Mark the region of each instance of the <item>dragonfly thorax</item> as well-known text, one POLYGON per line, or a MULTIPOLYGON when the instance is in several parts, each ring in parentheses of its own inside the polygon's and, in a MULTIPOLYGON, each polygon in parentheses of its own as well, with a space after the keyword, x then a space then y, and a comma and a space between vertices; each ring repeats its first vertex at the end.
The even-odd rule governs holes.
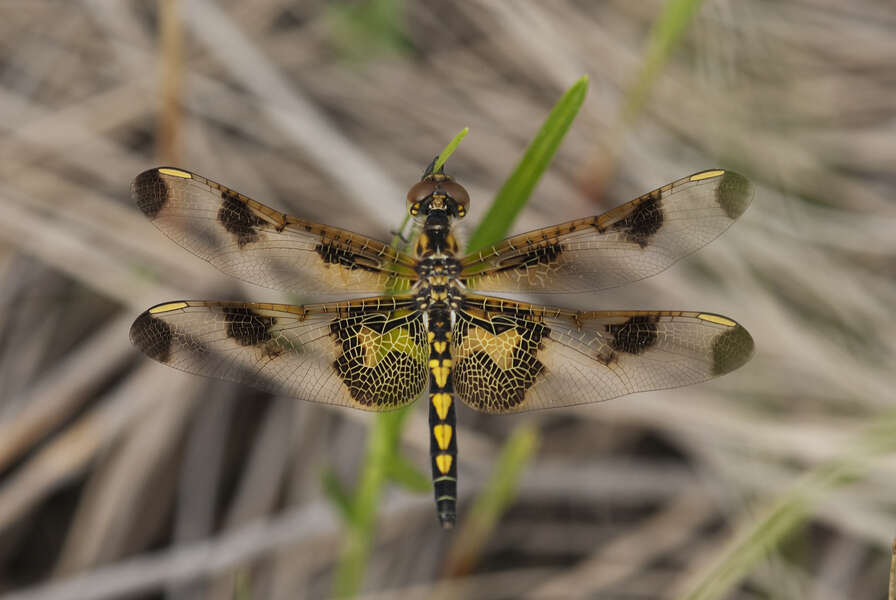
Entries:
POLYGON ((419 262, 416 269, 419 278, 416 288, 416 301, 419 310, 435 307, 456 307, 462 297, 457 278, 461 269, 461 263, 455 256, 458 251, 458 245, 451 231, 451 217, 447 211, 439 209, 432 209, 427 216, 423 229, 418 238, 415 247, 419 262))
POLYGON ((460 262, 452 256, 431 256, 421 260, 417 268, 419 278, 415 291, 415 297, 418 309, 423 310, 435 307, 456 308, 462 299, 463 294, 457 277, 460 271, 460 262))

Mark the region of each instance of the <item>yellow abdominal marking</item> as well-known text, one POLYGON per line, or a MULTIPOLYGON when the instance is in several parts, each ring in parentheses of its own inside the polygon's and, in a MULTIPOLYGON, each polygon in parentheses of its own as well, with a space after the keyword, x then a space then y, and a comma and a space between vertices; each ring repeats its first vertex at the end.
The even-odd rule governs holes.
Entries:
POLYGON ((149 311, 150 314, 157 314, 177 310, 188 307, 188 304, 185 302, 174 302, 160 305, 152 308, 149 311))
POLYGON ((698 314, 698 318, 702 320, 731 327, 735 327, 737 324, 733 321, 724 317, 718 315, 706 314, 698 314))
POLYGON ((436 439, 439 448, 443 450, 447 449, 450 443, 452 435, 452 426, 445 424, 438 424, 433 429, 433 433, 436 439))
POLYGON ((438 355, 444 353, 447 346, 447 342, 443 341, 433 342, 432 344, 433 348, 438 355))
POLYGON ((451 395, 447 393, 437 393, 432 395, 431 401, 440 419, 444 420, 452 403, 451 395))
POLYGON ((159 173, 177 177, 187 179, 191 179, 192 175, 189 173, 178 169, 170 168, 161 168, 157 170, 159 173))
POLYGON ((444 359, 441 360, 435 359, 429 362, 429 365, 438 387, 443 387, 446 385, 448 376, 451 370, 452 360, 444 359))
POLYGON ((693 175, 689 178, 689 181, 698 181, 711 178, 718 177, 726 172, 723 170, 713 170, 700 173, 693 175))
POLYGON ((440 454, 436 456, 436 465, 440 472, 444 474, 449 472, 452 464, 452 456, 447 454, 440 454))

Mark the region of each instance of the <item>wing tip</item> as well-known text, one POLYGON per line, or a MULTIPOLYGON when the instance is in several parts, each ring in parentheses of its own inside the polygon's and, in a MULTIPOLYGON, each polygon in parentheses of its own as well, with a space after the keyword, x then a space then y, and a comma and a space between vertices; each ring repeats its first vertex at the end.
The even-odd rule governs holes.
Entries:
POLYGON ((172 334, 170 326, 162 320, 153 316, 150 309, 140 314, 131 326, 129 333, 129 338, 132 344, 149 357, 163 364, 168 362, 170 358, 172 339, 172 334))
POLYGON ((749 361, 754 352, 755 346, 753 338, 743 326, 737 324, 718 335, 712 343, 712 350, 713 362, 712 375, 717 376, 726 374, 739 368, 749 361))
POLYGON ((750 205, 754 194, 754 187, 749 179, 739 173, 725 170, 720 180, 716 191, 718 204, 722 207, 728 217, 733 220, 741 216, 750 205))
POLYGON ((161 168, 153 168, 142 172, 135 178, 131 186, 132 197, 140 210, 150 219, 154 219, 162 209, 167 202, 169 193, 168 186, 161 174, 161 168))

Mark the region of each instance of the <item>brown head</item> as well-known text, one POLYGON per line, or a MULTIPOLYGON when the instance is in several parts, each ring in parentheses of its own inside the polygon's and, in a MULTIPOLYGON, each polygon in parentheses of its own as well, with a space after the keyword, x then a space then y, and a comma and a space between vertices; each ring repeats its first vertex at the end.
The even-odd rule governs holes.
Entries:
POLYGON ((442 167, 437 172, 432 171, 432 164, 429 165, 420 182, 411 187, 407 195, 408 212, 412 216, 428 216, 431 211, 438 210, 444 211, 450 217, 463 218, 467 213, 470 199, 467 191, 451 177, 445 174, 442 167))

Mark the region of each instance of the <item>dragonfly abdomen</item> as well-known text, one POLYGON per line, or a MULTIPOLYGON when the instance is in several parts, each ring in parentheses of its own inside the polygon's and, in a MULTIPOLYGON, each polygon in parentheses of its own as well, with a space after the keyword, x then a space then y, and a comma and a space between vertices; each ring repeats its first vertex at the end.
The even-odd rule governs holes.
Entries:
POLYGON ((455 431, 455 416, 450 337, 451 315, 449 310, 440 307, 430 310, 428 315, 429 329, 430 356, 428 365, 430 370, 429 418, 431 437, 431 457, 434 491, 439 519, 444 529, 452 528, 456 518, 457 472, 456 458, 457 454, 457 445, 455 431))

